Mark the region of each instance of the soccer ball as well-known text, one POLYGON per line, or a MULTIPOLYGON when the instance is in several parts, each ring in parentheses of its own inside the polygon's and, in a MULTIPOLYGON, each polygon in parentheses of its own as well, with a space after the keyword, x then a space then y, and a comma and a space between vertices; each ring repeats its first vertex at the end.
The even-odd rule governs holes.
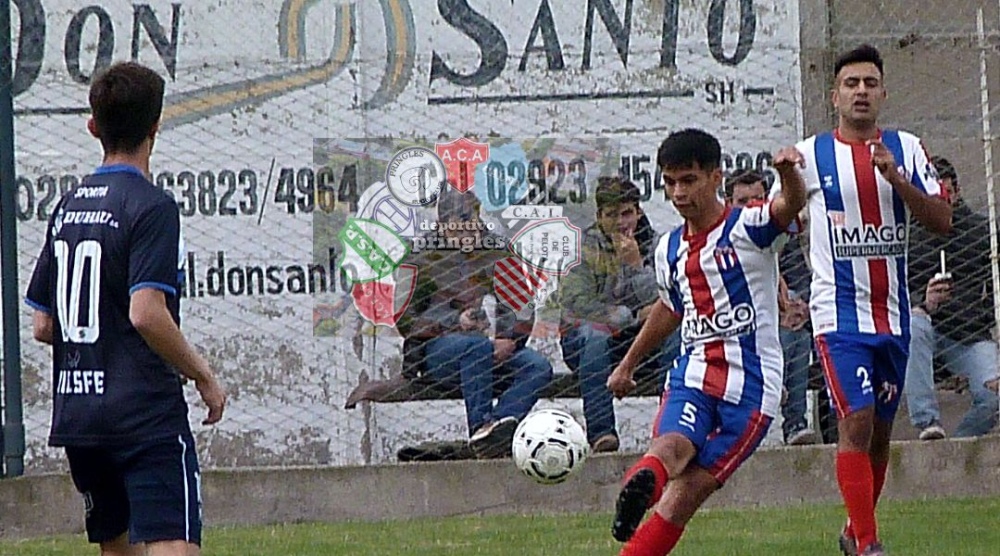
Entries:
POLYGON ((543 484, 557 484, 565 481, 582 466, 589 454, 589 445, 583 428, 573 417, 564 411, 553 409, 543 409, 530 414, 520 423, 514 434, 512 450, 515 464, 520 471, 537 482, 543 484))

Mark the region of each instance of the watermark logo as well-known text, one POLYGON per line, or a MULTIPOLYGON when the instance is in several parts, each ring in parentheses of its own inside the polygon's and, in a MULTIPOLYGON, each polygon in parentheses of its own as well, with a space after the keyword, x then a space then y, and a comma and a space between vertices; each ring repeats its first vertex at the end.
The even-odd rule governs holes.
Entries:
POLYGON ((554 218, 558 218, 563 216, 563 207, 556 205, 515 205, 506 208, 501 213, 501 218, 507 221, 508 228, 513 228, 523 220, 542 220, 554 218))
POLYGON ((558 275, 568 274, 571 269, 581 263, 582 241, 582 230, 564 217, 535 221, 526 226, 512 238, 509 249, 530 265, 544 271, 558 275))
POLYGON ((422 147, 408 147, 396 153, 389 162, 386 171, 385 181, 394 197, 405 204, 411 206, 428 206, 436 201, 446 180, 446 172, 445 167, 441 160, 434 152, 422 147))
POLYGON ((409 305, 416 287, 418 272, 417 266, 412 264, 401 264, 394 273, 380 280, 362 283, 355 283, 352 288, 351 295, 355 307, 364 319, 376 325, 394 326, 405 312, 409 305))
POLYGON ((374 220, 349 218, 337 236, 344 246, 344 254, 338 266, 344 270, 353 282, 368 282, 381 279, 391 274, 408 254, 410 249, 408 242, 385 225, 374 220))
POLYGON ((529 317, 535 305, 541 301, 537 297, 545 290, 545 285, 549 278, 545 272, 529 265, 516 257, 507 257, 496 262, 494 268, 493 287, 498 301, 516 313, 518 319, 524 320, 529 317))
POLYGON ((448 183, 455 189, 463 194, 469 191, 474 185, 475 172, 480 163, 485 163, 490 157, 490 147, 488 143, 479 143, 463 137, 448 143, 435 143, 435 152, 443 163, 446 169, 448 183))
POLYGON ((394 197, 385 182, 376 182, 366 189, 362 194, 358 202, 357 218, 369 219, 374 220, 389 227, 395 233, 405 237, 412 237, 416 232, 416 211, 411 207, 403 203, 394 197))
POLYGON ((526 197, 529 191, 528 170, 530 163, 522 146, 514 141, 491 149, 488 163, 478 165, 475 170, 474 192, 486 212, 497 212, 517 203, 526 197))

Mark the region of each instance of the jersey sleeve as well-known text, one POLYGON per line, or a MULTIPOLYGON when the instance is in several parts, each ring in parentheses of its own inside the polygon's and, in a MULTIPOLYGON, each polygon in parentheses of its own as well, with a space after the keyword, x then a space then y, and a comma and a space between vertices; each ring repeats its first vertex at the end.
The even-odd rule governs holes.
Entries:
POLYGON ((788 238, 786 232, 796 231, 797 223, 793 222, 787 229, 780 226, 775 219, 772 209, 772 201, 770 200, 764 203, 748 205, 741 210, 739 217, 739 223, 748 238, 756 248, 761 250, 780 251, 788 238))
POLYGON ((934 166, 929 159, 927 152, 922 143, 919 139, 913 137, 913 168, 910 183, 928 195, 947 198, 947 191, 941 186, 937 172, 934 166))
POLYGON ((51 229, 52 231, 52 222, 50 221, 45 241, 38 258, 26 293, 25 300, 26 304, 36 310, 49 314, 53 313, 53 300, 52 270, 51 266, 53 262, 51 229))
POLYGON ((145 288, 157 289, 172 296, 177 296, 180 231, 179 210, 173 202, 166 201, 157 204, 144 212, 133 222, 130 237, 128 280, 129 294, 145 288))
POLYGON ((676 253, 676 248, 671 249, 671 245, 677 242, 677 231, 662 237, 655 253, 655 272, 660 300, 679 318, 683 318, 683 300, 678 286, 675 279, 676 265, 676 256, 671 256, 671 252, 676 253))

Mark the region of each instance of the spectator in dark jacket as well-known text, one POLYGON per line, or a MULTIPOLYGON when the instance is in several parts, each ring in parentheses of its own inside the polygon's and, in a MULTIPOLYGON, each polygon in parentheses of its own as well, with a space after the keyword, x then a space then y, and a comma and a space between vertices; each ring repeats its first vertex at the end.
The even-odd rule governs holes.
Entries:
POLYGON ((474 196, 460 194, 447 189, 438 200, 438 236, 419 243, 426 250, 413 254, 409 261, 418 265, 417 284, 409 309, 396 325, 404 340, 404 370, 410 376, 419 375, 446 385, 460 387, 465 401, 471 448, 478 457, 489 458, 508 455, 516 424, 527 415, 552 377, 552 367, 547 358, 525 346, 534 324, 533 311, 526 310, 526 318, 520 319, 505 305, 496 302, 494 319, 489 317, 484 300, 492 298, 494 263, 510 255, 502 238, 485 241, 483 227, 478 225, 478 205, 474 196), (495 406, 492 399, 495 385, 503 389, 495 406), (474 245, 481 247, 475 249, 461 248, 474 245))
POLYGON ((957 172, 944 157, 933 157, 932 161, 944 187, 948 191, 953 208, 953 230, 947 237, 934 235, 919 227, 912 228, 909 251, 911 302, 912 306, 910 354, 904 390, 908 405, 911 423, 920 430, 921 440, 941 439, 946 435, 940 423, 940 413, 934 389, 934 358, 938 358, 953 373, 968 378, 973 404, 955 431, 954 437, 982 436, 995 426, 997 421, 998 398, 985 384, 997 373, 997 346, 992 337, 994 326, 994 303, 991 288, 989 220, 973 211, 961 199, 957 172), (941 257, 946 260, 946 275, 941 275, 941 257))

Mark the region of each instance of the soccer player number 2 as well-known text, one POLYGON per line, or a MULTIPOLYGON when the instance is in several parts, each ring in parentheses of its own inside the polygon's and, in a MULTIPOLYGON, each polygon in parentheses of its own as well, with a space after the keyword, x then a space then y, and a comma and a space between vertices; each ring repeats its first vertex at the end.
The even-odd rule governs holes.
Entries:
POLYGON ((84 240, 77 245, 71 259, 69 244, 63 240, 57 240, 53 243, 57 266, 56 306, 63 339, 67 343, 94 344, 99 338, 99 315, 98 310, 100 285, 102 250, 101 244, 94 240, 84 240), (81 322, 81 305, 86 302, 86 318, 81 322), (85 285, 87 290, 83 291, 85 285))

